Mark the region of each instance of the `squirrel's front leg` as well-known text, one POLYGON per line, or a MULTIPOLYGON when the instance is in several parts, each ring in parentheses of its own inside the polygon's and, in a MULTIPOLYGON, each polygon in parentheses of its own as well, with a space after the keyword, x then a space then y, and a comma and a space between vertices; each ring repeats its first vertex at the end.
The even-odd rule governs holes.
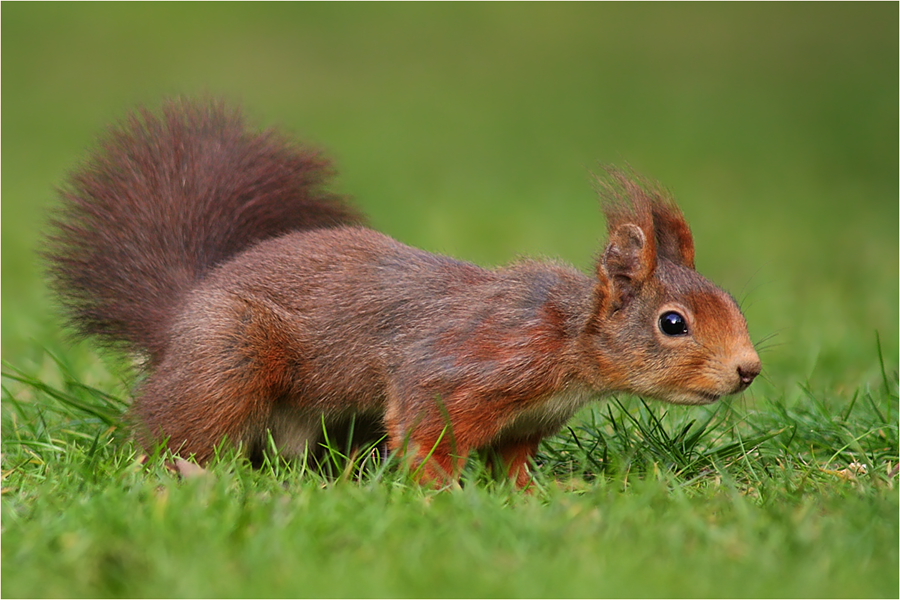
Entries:
POLYGON ((429 484, 440 487, 456 484, 471 452, 474 448, 465 438, 461 440, 456 436, 452 422, 444 422, 427 417, 418 419, 418 423, 411 428, 404 427, 402 423, 403 419, 393 418, 389 409, 386 419, 389 440, 388 447, 391 452, 399 452, 408 461, 416 479, 421 483, 429 484))
POLYGON ((505 412, 480 397, 447 395, 446 402, 439 398, 431 402, 398 402, 396 398, 389 398, 385 419, 391 451, 399 451, 409 459, 419 481, 442 486, 457 483, 471 453, 478 449, 491 448, 497 451, 502 467, 519 488, 526 488, 531 482, 528 465, 536 451, 542 437, 536 436, 497 445, 493 444, 503 427, 505 412))
POLYGON ((495 445, 493 449, 493 459, 495 472, 507 474, 510 480, 520 489, 529 489, 534 480, 531 474, 531 464, 537 453, 543 435, 535 435, 523 439, 501 442, 495 445))
MULTIPOLYGON (((448 426, 441 436, 435 437, 433 433, 414 433, 410 436, 409 453, 415 466, 418 480, 423 483, 429 483, 440 486, 451 485, 457 482, 470 454, 477 446, 471 444, 469 440, 464 439, 462 445, 456 440, 446 438, 450 430, 448 426)), ((493 471, 497 477, 507 476, 519 489, 529 489, 533 482, 531 466, 543 436, 538 435, 529 438, 500 443, 493 446, 489 457, 493 471)), ((403 448, 401 444, 392 446, 394 450, 403 448)))

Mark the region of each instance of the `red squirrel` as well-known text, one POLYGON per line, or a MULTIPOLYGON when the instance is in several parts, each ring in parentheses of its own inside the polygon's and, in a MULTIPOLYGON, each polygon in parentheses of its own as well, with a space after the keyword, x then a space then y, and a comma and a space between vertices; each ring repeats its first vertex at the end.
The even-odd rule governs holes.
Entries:
POLYGON ((77 331, 144 357, 148 377, 139 385, 131 411, 137 440, 149 448, 163 441, 177 454, 207 462, 223 439, 238 445, 253 458, 266 450, 270 434, 281 453, 298 456, 321 443, 324 433, 358 419, 384 428, 389 449, 409 457, 422 480, 440 485, 455 482, 472 451, 489 451, 518 487, 531 484, 530 464, 542 439, 558 431, 588 400, 619 391, 681 404, 706 404, 747 389, 762 368, 736 300, 695 271, 693 237, 683 215, 665 190, 628 172, 609 167, 597 182, 609 237, 591 277, 565 264, 526 259, 495 270, 410 247, 365 226, 365 218, 343 198, 326 190, 333 172, 328 159, 275 131, 250 130, 240 112, 217 101, 169 100, 158 113, 141 108, 108 132, 90 157, 61 189, 62 207, 53 220, 48 249, 51 282, 77 331))

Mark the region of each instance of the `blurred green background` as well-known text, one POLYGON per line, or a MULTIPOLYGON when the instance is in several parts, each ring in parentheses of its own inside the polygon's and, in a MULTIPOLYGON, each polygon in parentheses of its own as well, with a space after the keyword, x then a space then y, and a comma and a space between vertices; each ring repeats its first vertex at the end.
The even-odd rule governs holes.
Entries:
POLYGON ((524 254, 559 257, 587 270, 604 237, 602 223, 588 174, 598 161, 629 164, 673 189, 694 228, 700 269, 743 302, 755 340, 774 335, 763 355, 768 379, 754 386, 753 394, 796 394, 799 382, 840 393, 880 378, 875 338, 877 330, 889 369, 898 361, 898 5, 894 3, 773 4, 430 4, 4 3, 2 15, 2 357, 25 369, 48 348, 67 347, 35 253, 54 191, 104 128, 138 104, 156 106, 164 95, 209 93, 239 101, 260 125, 279 125, 331 152, 341 172, 336 188, 357 198, 377 227, 407 243, 492 266, 524 254))

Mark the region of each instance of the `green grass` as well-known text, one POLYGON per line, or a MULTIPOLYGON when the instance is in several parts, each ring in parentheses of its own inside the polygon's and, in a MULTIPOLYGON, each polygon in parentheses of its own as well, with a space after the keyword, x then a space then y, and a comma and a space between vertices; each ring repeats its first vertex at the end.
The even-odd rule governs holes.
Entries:
MULTIPOLYGON (((898 439, 896 395, 882 388, 863 391, 852 399, 811 396, 808 403, 793 409, 774 399, 748 413, 733 403, 701 409, 647 407, 644 403, 614 401, 582 415, 566 433, 546 443, 541 452, 538 488, 529 496, 488 478, 478 460, 470 462, 461 490, 435 491, 416 487, 402 469, 366 454, 350 461, 335 447, 326 466, 273 462, 256 471, 232 452, 224 451, 208 471, 181 479, 166 467, 169 455, 145 456, 127 440, 117 399, 68 377, 59 388, 27 376, 9 375, 27 386, 21 397, 8 392, 4 424, 4 594, 10 596, 683 596, 891 596, 897 588, 897 497, 889 470, 896 462, 898 439), (34 569, 38 560, 53 568, 34 569)), ((896 391, 896 376, 884 384, 896 391)))
POLYGON ((2 403, 2 596, 657 596, 898 597, 898 585, 898 377, 898 76, 896 4, 664 5, 315 5, 56 5, 13 3, 3 10, 2 403), (126 362, 67 339, 34 252, 57 186, 100 130, 139 101, 156 106, 163 95, 207 91, 239 99, 262 124, 278 123, 327 148, 339 160, 339 189, 354 196, 379 228, 410 244, 492 266, 521 254, 559 257, 588 269, 604 228, 587 175, 595 161, 629 163, 673 189, 694 228, 699 269, 741 300, 764 363, 764 374, 746 394, 711 407, 683 408, 623 397, 596 403, 540 448, 537 490, 527 496, 489 478, 478 460, 470 462, 461 489, 440 492, 416 487, 400 466, 367 453, 348 458, 343 448, 332 448, 324 465, 274 463, 254 471, 228 450, 203 475, 180 478, 165 466, 172 458, 134 447, 123 415, 135 380, 126 362))

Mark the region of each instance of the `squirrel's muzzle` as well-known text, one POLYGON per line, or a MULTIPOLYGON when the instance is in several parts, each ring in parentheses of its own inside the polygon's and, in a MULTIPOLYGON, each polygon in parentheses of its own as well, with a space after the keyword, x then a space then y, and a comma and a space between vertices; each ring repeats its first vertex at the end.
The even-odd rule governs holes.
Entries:
POLYGON ((738 393, 743 391, 748 388, 760 373, 762 366, 758 355, 754 349, 750 349, 747 353, 738 358, 736 362, 736 370, 739 380, 739 384, 733 393, 738 393))

